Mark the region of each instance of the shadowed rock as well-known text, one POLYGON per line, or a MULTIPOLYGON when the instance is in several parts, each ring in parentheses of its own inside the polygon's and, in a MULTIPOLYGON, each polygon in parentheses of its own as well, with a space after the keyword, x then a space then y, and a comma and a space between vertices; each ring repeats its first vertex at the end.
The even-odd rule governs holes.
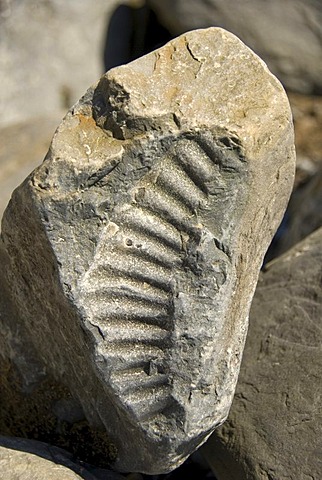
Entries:
POLYGON ((291 117, 287 98, 282 88, 260 59, 234 36, 220 29, 209 29, 189 33, 174 40, 161 49, 127 65, 113 69, 101 78, 69 112, 57 130, 45 161, 15 192, 3 220, 3 245, 10 262, 7 276, 26 331, 47 368, 59 380, 66 383, 79 400, 90 423, 106 429, 118 452, 114 467, 124 471, 164 472, 175 468, 226 419, 234 392, 247 328, 248 312, 263 256, 282 217, 291 189, 295 163, 291 117))
POLYGON ((300 188, 292 195, 287 212, 287 217, 286 230, 277 249, 277 253, 283 253, 317 229, 322 226, 322 168, 320 168, 305 185, 300 188))
POLYGON ((0 436, 0 469, 2 478, 8 480, 63 480, 121 480, 126 478, 111 471, 101 469, 78 463, 75 460, 68 452, 54 446, 40 442, 18 438, 0 436))
POLYGON ((209 440, 202 450, 219 478, 225 480, 238 479, 261 480, 265 478, 279 479, 286 478, 303 480, 307 478, 318 479, 321 474, 322 428, 320 411, 322 390, 322 330, 321 326, 322 310, 322 230, 321 228, 284 255, 268 264, 258 283, 250 314, 250 325, 239 379, 233 404, 227 421, 209 440))

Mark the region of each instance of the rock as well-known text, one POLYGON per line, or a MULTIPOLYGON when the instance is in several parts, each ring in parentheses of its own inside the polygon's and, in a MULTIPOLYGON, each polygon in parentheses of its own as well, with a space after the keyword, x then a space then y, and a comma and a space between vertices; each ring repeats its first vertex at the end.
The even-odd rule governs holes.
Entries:
POLYGON ((322 196, 321 192, 322 184, 322 97, 291 94, 289 98, 294 121, 296 157, 296 175, 292 195, 282 223, 266 255, 265 261, 267 262, 281 255, 322 225, 322 212, 321 208, 322 196))
POLYGON ((321 326, 322 310, 322 230, 321 228, 283 256, 270 263, 260 277, 250 313, 250 326, 235 398, 227 422, 215 432, 203 448, 203 452, 220 480, 233 479, 263 480, 267 478, 274 480, 288 479, 292 480, 319 479, 321 475, 322 426, 320 412, 322 389, 322 330, 321 326))
POLYGON ((237 2, 233 0, 200 0, 196 2, 192 0, 149 0, 149 4, 154 8, 161 21, 175 36, 191 29, 213 26, 223 27, 235 34, 266 61, 272 71, 282 82, 286 88, 292 91, 309 94, 315 93, 322 94, 322 0, 295 0, 284 2, 277 0, 272 0, 268 2, 257 0, 249 0, 245 2, 237 2))
POLYGON ((35 118, 31 121, 22 122, 5 127, 1 129, 0 134, 5 141, 0 143, 0 220, 4 210, 9 201, 12 191, 24 180, 31 170, 40 164, 48 150, 52 136, 63 114, 47 117, 35 118))
POLYGON ((304 185, 296 190, 292 196, 287 211, 287 215, 285 225, 285 230, 275 252, 276 255, 283 253, 317 229, 322 226, 322 166, 319 171, 304 185))
POLYGON ((69 453, 56 447, 40 442, 18 438, 12 438, 0 436, 0 464, 1 478, 8 480, 76 480, 80 479, 87 480, 121 480, 126 478, 118 474, 107 470, 93 468, 76 463, 69 453))
POLYGON ((159 50, 127 65, 113 69, 101 78, 69 112, 58 129, 44 163, 15 191, 3 218, 2 229, 3 247, 10 263, 6 271, 7 280, 24 329, 46 367, 58 382, 64 382, 79 401, 90 424, 106 430, 118 453, 113 469, 157 473, 172 470, 198 447, 227 416, 237 379, 247 326, 248 311, 264 254, 281 219, 291 190, 295 161, 292 124, 288 100, 282 88, 260 59, 231 34, 220 29, 209 29, 189 33, 174 40, 159 50))
POLYGON ((294 120, 295 142, 297 157, 297 163, 296 186, 300 186, 307 182, 310 178, 322 168, 322 138, 321 134, 322 126, 322 96, 310 96, 295 94, 288 94, 289 98, 294 120))
POLYGON ((98 0, 93 2, 89 0, 61 2, 61 0, 30 0, 26 3, 19 0, 4 0, 0 6, 0 29, 1 33, 0 50, 0 79, 5 88, 1 89, 0 98, 1 112, 0 125, 5 126, 32 118, 53 114, 69 108, 104 71, 103 54, 103 47, 110 16, 120 1, 114 0, 98 0))
MULTIPOLYGON (((32 337, 19 317, 19 312, 6 278, 1 273, 0 278, 0 380, 0 431, 1 435, 31 438, 62 447, 68 450, 77 458, 85 462, 106 468, 115 458, 115 449, 105 431, 88 424, 80 403, 70 390, 68 385, 53 376, 40 357, 33 342, 32 337)), ((2 272, 9 272, 9 259, 6 251, 0 247, 0 263, 2 272)))
POLYGON ((308 157, 315 165, 320 166, 322 161, 322 140, 321 136, 322 122, 322 96, 310 96, 295 94, 289 94, 289 98, 293 115, 296 140, 296 145, 297 155, 304 157, 308 157))

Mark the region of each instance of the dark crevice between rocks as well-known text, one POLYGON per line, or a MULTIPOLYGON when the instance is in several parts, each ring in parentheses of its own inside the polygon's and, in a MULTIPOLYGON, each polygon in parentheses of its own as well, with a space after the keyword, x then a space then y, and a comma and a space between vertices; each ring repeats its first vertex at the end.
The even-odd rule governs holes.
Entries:
POLYGON ((112 68, 129 62, 160 47, 173 38, 169 31, 162 25, 159 22, 156 15, 150 7, 144 3, 139 8, 124 4, 119 5, 111 16, 107 29, 103 54, 104 66, 106 71, 112 68))

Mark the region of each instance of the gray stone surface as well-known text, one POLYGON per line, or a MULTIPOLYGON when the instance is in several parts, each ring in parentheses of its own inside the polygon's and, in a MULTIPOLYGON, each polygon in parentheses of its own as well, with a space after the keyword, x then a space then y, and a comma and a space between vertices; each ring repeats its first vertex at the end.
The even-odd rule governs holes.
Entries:
POLYGON ((148 0, 159 16, 161 21, 176 35, 191 29, 213 26, 223 27, 237 35, 250 47, 267 62, 270 69, 283 83, 290 90, 307 94, 314 93, 322 94, 322 0, 289 0, 285 1, 275 0, 266 1, 262 0, 249 0, 244 2, 233 0, 164 0, 148 0))
POLYGON ((6 275, 24 327, 49 371, 58 379, 65 382, 81 403, 87 418, 93 426, 106 428, 118 452, 114 467, 123 471, 162 472, 175 468, 226 418, 234 392, 246 333, 249 308, 263 256, 281 219, 291 190, 295 161, 292 124, 288 100, 280 84, 270 73, 263 62, 234 36, 219 28, 192 32, 171 42, 161 49, 125 66, 110 70, 70 111, 56 132, 47 159, 15 192, 3 218, 3 241, 10 263, 6 275))
POLYGON ((258 283, 250 314, 250 325, 234 401, 227 421, 209 440, 202 449, 220 480, 267 480, 320 480, 322 470, 322 428, 321 415, 322 369, 322 230, 321 228, 283 256, 268 264, 258 283))
POLYGON ((118 474, 107 470, 99 469, 77 463, 68 452, 51 445, 40 442, 18 438, 0 436, 0 478, 4 480, 121 480, 126 478, 118 474))
POLYGON ((0 82, 2 86, 0 92, 0 104, 1 112, 0 125, 5 126, 32 118, 57 113, 62 109, 67 110, 104 71, 103 54, 104 43, 110 17, 113 11, 121 1, 115 0, 70 0, 66 2, 59 0, 30 0, 26 2, 18 0, 2 0, 0 4, 0 82))

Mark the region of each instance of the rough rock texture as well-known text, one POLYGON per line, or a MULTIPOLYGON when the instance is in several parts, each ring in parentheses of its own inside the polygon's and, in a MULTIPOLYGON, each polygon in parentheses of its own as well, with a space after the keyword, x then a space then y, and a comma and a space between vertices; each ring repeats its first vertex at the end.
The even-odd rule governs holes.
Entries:
POLYGON ((237 35, 250 47, 266 61, 269 67, 278 77, 289 90, 304 93, 322 93, 322 0, 288 0, 284 1, 276 0, 265 1, 261 0, 249 0, 245 2, 239 2, 235 0, 164 0, 148 0, 150 5, 155 9, 164 25, 175 35, 191 29, 213 26, 219 26, 227 29, 237 35))
POLYGON ((71 109, 58 129, 44 163, 16 190, 3 218, 2 229, 3 244, 10 262, 6 275, 24 326, 49 372, 66 383, 81 403, 88 420, 94 425, 106 428, 118 451, 115 468, 126 471, 161 472, 175 468, 226 418, 234 392, 246 333, 249 308, 263 256, 282 216, 291 190, 295 161, 292 126, 289 105, 283 89, 261 60, 234 36, 220 29, 208 29, 181 36, 161 49, 125 66, 111 70, 71 109))
POLYGON ((0 436, 0 478, 6 480, 82 480, 121 480, 126 478, 118 474, 107 470, 93 468, 76 463, 69 453, 56 447, 40 442, 18 438, 12 438, 0 436))
POLYGON ((0 102, 1 112, 0 125, 4 126, 36 117, 47 115, 69 108, 104 71, 103 56, 104 43, 111 13, 121 1, 115 0, 70 0, 66 2, 59 0, 30 0, 26 2, 18 0, 2 0, 0 4, 0 82, 2 86, 0 93, 0 102))
POLYGON ((47 117, 35 118, 31 121, 11 125, 0 130, 0 136, 3 140, 0 144, 0 219, 9 200, 12 192, 26 177, 34 168, 40 164, 47 152, 54 132, 63 114, 47 117))
POLYGON ((287 253, 270 263, 260 277, 250 313, 250 325, 235 397, 228 419, 224 425, 216 431, 203 448, 203 452, 220 480, 267 480, 320 480, 322 470, 322 432, 321 411, 322 375, 322 228, 287 253))

